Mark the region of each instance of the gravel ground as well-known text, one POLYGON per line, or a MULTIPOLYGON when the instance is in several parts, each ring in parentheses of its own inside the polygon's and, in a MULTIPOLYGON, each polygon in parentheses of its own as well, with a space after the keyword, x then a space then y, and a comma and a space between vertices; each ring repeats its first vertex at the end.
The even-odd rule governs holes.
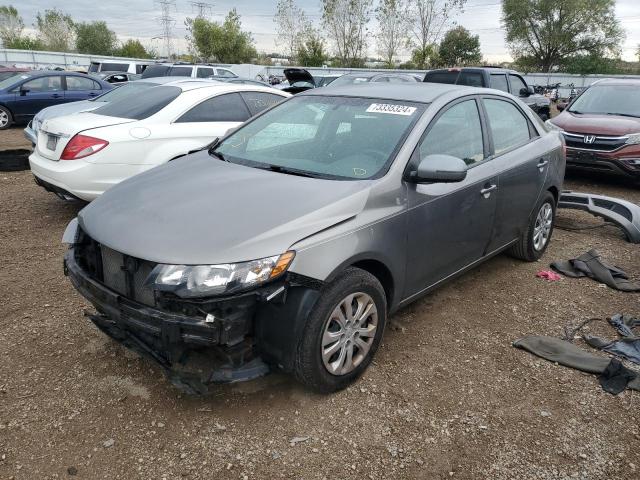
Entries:
MULTIPOLYGON (((187 397, 171 386, 154 364, 129 352, 102 334, 81 314, 88 306, 62 274, 62 232, 79 208, 37 188, 28 172, 0 173, 0 360, 0 479, 196 479, 293 478, 550 479, 640 479, 640 432, 637 395, 627 391, 617 397, 604 393, 593 376, 545 362, 512 347, 511 341, 528 334, 562 335, 564 326, 591 317, 604 317, 619 311, 640 315, 640 295, 613 291, 587 279, 565 279, 551 284, 534 276, 552 260, 572 258, 593 247, 637 278, 640 273, 639 247, 626 243, 618 229, 608 227, 579 232, 557 230, 543 261, 529 265, 500 255, 394 315, 372 368, 353 387, 328 397, 309 393, 281 373, 252 382, 219 388, 214 395, 204 398, 187 397)), ((576 178, 567 181, 567 188, 615 195, 640 203, 640 189, 604 179, 576 178)), ((579 212, 560 211, 559 222, 596 225, 601 221, 579 212)), ((602 325, 594 324, 590 331, 612 336, 602 325)), ((0 147, 7 147, 5 132, 0 132, 0 147)))

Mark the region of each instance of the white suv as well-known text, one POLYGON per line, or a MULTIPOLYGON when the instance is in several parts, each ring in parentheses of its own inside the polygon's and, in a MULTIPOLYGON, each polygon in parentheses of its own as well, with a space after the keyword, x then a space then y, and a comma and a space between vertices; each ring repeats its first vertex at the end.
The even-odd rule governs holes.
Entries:
POLYGON ((142 78, 148 78, 166 76, 201 78, 235 78, 239 76, 229 69, 210 65, 198 64, 165 64, 152 65, 143 72, 142 78))

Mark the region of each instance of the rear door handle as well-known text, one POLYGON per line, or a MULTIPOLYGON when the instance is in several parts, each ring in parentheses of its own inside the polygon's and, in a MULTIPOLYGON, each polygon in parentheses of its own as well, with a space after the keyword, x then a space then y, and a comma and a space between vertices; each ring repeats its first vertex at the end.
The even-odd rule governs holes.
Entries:
POLYGON ((484 198, 489 198, 491 192, 497 189, 497 185, 493 184, 495 185, 491 185, 487 186, 480 190, 480 194, 484 196, 484 198))
POLYGON ((541 159, 537 165, 537 169, 538 168, 540 172, 543 172, 544 168, 549 162, 549 161, 545 159, 541 159))

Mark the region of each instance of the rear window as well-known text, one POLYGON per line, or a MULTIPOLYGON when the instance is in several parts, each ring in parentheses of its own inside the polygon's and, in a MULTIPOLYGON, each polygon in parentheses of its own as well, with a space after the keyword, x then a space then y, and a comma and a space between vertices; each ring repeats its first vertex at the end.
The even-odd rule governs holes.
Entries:
POLYGON ((129 64, 127 63, 109 63, 103 62, 101 66, 101 71, 110 71, 127 72, 129 68, 129 64))
POLYGON ((149 90, 143 94, 132 96, 127 95, 93 111, 93 113, 101 115, 139 120, 147 118, 158 112, 178 97, 181 92, 180 88, 168 86, 160 86, 147 89, 149 90))
POLYGON ((142 74, 142 78, 149 78, 166 76, 171 67, 164 65, 151 65, 144 70, 142 74))
POLYGON ((170 68, 168 76, 180 76, 189 77, 191 76, 193 67, 175 67, 175 66, 170 68))
POLYGON ((455 84, 458 76, 459 72, 455 71, 443 71, 439 72, 429 72, 425 75, 424 82, 438 83, 447 84, 455 84))

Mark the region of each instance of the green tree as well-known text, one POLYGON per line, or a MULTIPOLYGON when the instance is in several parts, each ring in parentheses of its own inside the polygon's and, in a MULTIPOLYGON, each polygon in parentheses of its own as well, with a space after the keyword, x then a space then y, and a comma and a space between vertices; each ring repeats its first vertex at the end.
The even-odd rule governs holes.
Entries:
POLYGON ((80 53, 99 55, 112 55, 117 46, 117 38, 115 32, 109 29, 105 21, 96 21, 91 23, 78 23, 74 25, 76 36, 76 50, 80 53))
POLYGON ((371 2, 367 0, 321 0, 322 18, 326 33, 336 50, 337 62, 343 67, 360 67, 364 65, 364 58, 366 51, 367 27, 371 11, 371 2))
POLYGON ((35 39, 28 36, 22 36, 12 40, 8 43, 4 44, 6 48, 13 49, 32 50, 39 51, 47 49, 40 39, 35 39))
POLYGON ((412 51, 411 58, 411 63, 415 64, 416 68, 422 69, 431 67, 439 65, 440 61, 438 55, 438 51, 437 46, 432 44, 428 44, 423 48, 416 48, 412 51))
POLYGON ((615 15, 615 0, 502 0, 502 19, 506 32, 506 41, 517 63, 547 72, 554 67, 559 66, 567 59, 576 55, 618 55, 624 34, 615 15))
POLYGON ((247 63, 257 56, 257 52, 253 45, 253 40, 250 32, 243 31, 239 15, 236 10, 232 8, 222 24, 210 21, 200 17, 194 18, 188 18, 185 22, 188 32, 187 39, 195 53, 204 61, 213 60, 224 63, 247 63))
POLYGON ((6 48, 14 48, 12 47, 8 47, 9 44, 21 38, 22 32, 24 28, 24 23, 21 16, 19 15, 17 10, 11 5, 6 6, 0 6, 0 39, 6 48))
POLYGON ((39 31, 39 38, 48 50, 66 52, 73 50, 74 38, 74 23, 71 17, 56 8, 44 10, 44 14, 38 13, 36 19, 36 24, 39 31))
POLYGON ((114 55, 123 57, 136 58, 153 58, 154 54, 146 49, 139 40, 130 39, 125 42, 118 48, 114 50, 114 55))
POLYGON ((469 31, 462 26, 458 26, 448 31, 445 35, 439 47, 438 52, 439 61, 441 65, 449 67, 471 65, 480 63, 482 59, 480 48, 479 35, 471 35, 469 31))
POLYGON ((621 74, 623 72, 619 65, 620 60, 604 57, 597 54, 591 54, 589 55, 576 55, 566 59, 560 67, 560 70, 567 73, 576 74, 621 74))
POLYGON ((326 55, 323 41, 318 31, 311 30, 307 32, 305 40, 300 45, 297 51, 296 55, 298 62, 301 66, 316 67, 321 67, 326 63, 327 59, 327 55, 326 55))

